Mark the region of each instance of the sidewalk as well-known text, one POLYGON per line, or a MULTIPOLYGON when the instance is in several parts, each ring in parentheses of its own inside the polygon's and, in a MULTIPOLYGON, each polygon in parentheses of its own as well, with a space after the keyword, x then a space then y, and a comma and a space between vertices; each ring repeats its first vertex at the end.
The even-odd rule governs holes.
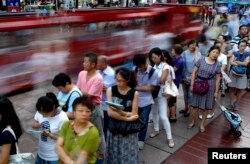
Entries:
MULTIPOLYGON (((187 129, 187 127, 190 117, 185 118, 181 115, 178 112, 181 109, 183 109, 184 105, 182 90, 180 87, 180 95, 178 98, 177 113, 177 122, 171 124, 173 136, 175 143, 175 148, 169 148, 166 143, 166 136, 165 131, 161 130, 159 135, 154 138, 149 138, 147 137, 145 145, 143 150, 139 152, 139 157, 140 163, 151 164, 157 164, 161 163, 169 157, 175 156, 175 152, 179 153, 179 149, 182 149, 183 145, 189 142, 189 140, 193 138, 199 131, 198 126, 197 128, 187 129)), ((38 98, 43 95, 47 92, 51 92, 57 93, 57 91, 54 87, 47 83, 47 86, 43 86, 28 92, 23 93, 18 95, 12 96, 10 98, 14 105, 20 119, 22 123, 24 130, 31 127, 31 123, 33 118, 36 111, 35 108, 35 104, 38 98)), ((34 136, 30 135, 25 132, 19 141, 20 148, 22 152, 31 152, 36 153, 38 146, 38 139, 34 136)), ((207 123, 210 122, 220 114, 220 110, 217 110, 213 119, 207 121, 207 123)), ((154 129, 152 123, 149 123, 148 134, 154 129)), ((223 98, 222 104, 226 104, 227 98, 223 98)), ((207 132, 203 133, 206 134, 207 132)))

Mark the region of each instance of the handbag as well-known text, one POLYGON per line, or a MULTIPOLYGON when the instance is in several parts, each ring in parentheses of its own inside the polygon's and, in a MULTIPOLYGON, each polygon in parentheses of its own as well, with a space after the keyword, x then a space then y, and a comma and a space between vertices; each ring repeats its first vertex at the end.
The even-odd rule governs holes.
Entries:
POLYGON ((139 107, 138 111, 139 117, 137 120, 131 122, 118 120, 111 118, 111 117, 109 118, 108 127, 110 131, 113 135, 122 134, 122 135, 126 135, 134 133, 137 133, 143 130, 147 125, 144 118, 142 114, 141 114, 142 112, 139 107))
MULTIPOLYGON (((35 162, 35 158, 33 153, 20 153, 20 152, 17 142, 15 144, 17 154, 13 155, 10 155, 9 158, 9 164, 34 164, 35 162)), ((8 127, 3 130, 4 131, 9 131, 13 136, 15 140, 16 141, 17 141, 16 136, 13 130, 9 127, 8 127)))
POLYGON ((163 96, 168 96, 175 97, 179 95, 179 92, 177 87, 173 81, 173 71, 170 72, 171 80, 169 81, 166 80, 164 85, 163 88, 162 92, 163 96))
POLYGON ((232 66, 232 69, 231 70, 233 74, 238 76, 242 76, 246 75, 247 67, 243 66, 232 66))
POLYGON ((197 79, 194 81, 193 88, 193 93, 200 94, 202 95, 208 93, 209 89, 209 84, 207 79, 205 80, 201 80, 197 79))
MULTIPOLYGON (((216 74, 212 75, 211 73, 208 78, 204 78, 198 75, 197 74, 197 79, 195 79, 193 86, 193 93, 203 95, 207 93, 208 93, 210 85, 209 87, 209 83, 208 80, 212 79, 215 75, 216 74)), ((213 71, 211 72, 215 72, 218 64, 216 63, 217 64, 213 65, 213 71)))
POLYGON ((177 87, 173 81, 167 82, 169 81, 166 81, 163 87, 163 95, 165 96, 169 96, 170 94, 171 97, 175 97, 179 95, 179 92, 177 87))
MULTIPOLYGON (((129 122, 127 121, 116 120, 116 119, 109 117, 108 126, 109 131, 114 135, 119 134, 125 135, 139 132, 143 130, 147 125, 144 117, 143 117, 141 108, 139 108, 138 111, 139 118, 134 121, 129 122)), ((127 104, 128 98, 132 96, 133 96, 135 91, 132 89, 131 89, 124 100, 123 100, 121 104, 127 104)))

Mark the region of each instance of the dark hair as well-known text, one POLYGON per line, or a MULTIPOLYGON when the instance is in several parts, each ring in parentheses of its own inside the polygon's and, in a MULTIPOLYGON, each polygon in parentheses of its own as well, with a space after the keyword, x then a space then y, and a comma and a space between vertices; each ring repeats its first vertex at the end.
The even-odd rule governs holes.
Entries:
POLYGON ((66 82, 67 83, 71 84, 71 80, 69 76, 67 74, 63 73, 60 73, 56 75, 53 80, 52 83, 53 86, 58 87, 60 86, 65 87, 66 86, 66 82))
POLYGON ((238 48, 241 42, 242 43, 246 43, 247 46, 248 44, 249 43, 245 40, 240 40, 238 43, 238 48))
POLYGON ((153 53, 156 54, 156 55, 161 57, 161 61, 164 61, 164 59, 162 51, 159 47, 154 47, 156 48, 151 49, 149 53, 149 60, 152 67, 155 63, 152 61, 152 55, 153 53))
POLYGON ((215 49, 217 49, 219 52, 220 54, 220 47, 216 46, 213 46, 209 49, 207 57, 208 55, 209 57, 209 53, 215 49))
POLYGON ((214 46, 216 46, 216 44, 221 44, 221 41, 220 43, 217 39, 215 42, 214 40, 214 46))
POLYGON ((23 132, 22 131, 21 123, 17 115, 13 105, 12 103, 8 98, 4 96, 0 96, 0 113, 1 117, 0 122, 0 129, 1 133, 9 124, 13 130, 14 131, 17 138, 17 139, 21 136, 23 132))
POLYGON ((222 37, 225 41, 229 41, 229 39, 230 41, 229 36, 225 35, 219 35, 218 38, 221 36, 222 36, 222 37))
POLYGON ((116 70, 116 71, 115 75, 119 74, 124 80, 128 81, 127 85, 132 88, 135 88, 136 84, 137 86, 136 82, 135 73, 127 68, 123 67, 119 68, 116 70))
POLYGON ((176 44, 172 47, 176 53, 177 54, 179 55, 183 53, 183 49, 181 45, 180 44, 176 44))
POLYGON ((191 40, 187 43, 187 47, 188 47, 192 44, 197 44, 197 41, 193 40, 191 40))
POLYGON ((59 103, 57 98, 55 94, 51 92, 47 92, 49 93, 46 93, 46 97, 50 98, 53 102, 53 103, 56 108, 59 107, 59 103))
POLYGON ((91 110, 92 112, 94 108, 94 106, 92 102, 91 98, 84 95, 80 97, 77 97, 74 101, 72 107, 73 105, 73 111, 75 111, 77 105, 80 105, 85 106, 91 110))
POLYGON ((90 62, 95 64, 96 66, 97 64, 97 54, 92 52, 88 52, 90 53, 87 53, 83 56, 89 58, 89 60, 90 62))
POLYGON ((135 55, 133 59, 133 63, 135 66, 139 66, 145 64, 146 64, 146 56, 143 54, 139 54, 135 55))
POLYGON ((162 50, 163 55, 165 59, 165 62, 170 65, 172 66, 172 58, 169 52, 165 50, 162 50))
POLYGON ((199 42, 203 42, 207 41, 207 38, 205 34, 202 34, 199 38, 199 42))
POLYGON ((249 26, 244 24, 239 26, 239 30, 241 30, 241 28, 245 27, 249 28, 247 27, 249 26))
POLYGON ((54 104, 53 100, 50 98, 46 96, 43 96, 39 98, 36 104, 36 107, 37 111, 41 112, 48 113, 52 111, 53 111, 55 105, 54 104))

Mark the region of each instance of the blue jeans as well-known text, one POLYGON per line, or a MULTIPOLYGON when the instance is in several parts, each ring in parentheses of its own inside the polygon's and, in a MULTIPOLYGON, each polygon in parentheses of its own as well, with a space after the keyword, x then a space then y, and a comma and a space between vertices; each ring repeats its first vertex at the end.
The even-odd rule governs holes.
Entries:
POLYGON ((58 164, 58 160, 54 161, 49 161, 42 159, 37 153, 35 164, 58 164))
MULTIPOLYGON (((142 111, 141 116, 142 114, 145 119, 146 124, 148 124, 149 119, 149 115, 151 111, 151 105, 147 105, 149 106, 141 107, 138 109, 142 111)), ((138 140, 141 141, 143 141, 144 143, 145 140, 148 126, 144 126, 146 127, 140 132, 139 132, 138 136, 138 140)))

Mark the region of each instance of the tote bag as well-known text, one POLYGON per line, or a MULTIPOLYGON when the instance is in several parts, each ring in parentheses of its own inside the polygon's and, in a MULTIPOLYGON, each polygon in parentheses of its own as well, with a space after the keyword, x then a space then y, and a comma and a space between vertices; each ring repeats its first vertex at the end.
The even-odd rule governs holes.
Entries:
MULTIPOLYGON (((19 146, 18 148, 17 142, 15 143, 16 149, 17 154, 13 155, 10 155, 9 160, 9 164, 34 164, 35 162, 35 158, 33 153, 20 153, 19 146)), ((13 130, 9 127, 6 128, 2 131, 9 131, 13 136, 16 141, 17 141, 16 136, 13 130)))

